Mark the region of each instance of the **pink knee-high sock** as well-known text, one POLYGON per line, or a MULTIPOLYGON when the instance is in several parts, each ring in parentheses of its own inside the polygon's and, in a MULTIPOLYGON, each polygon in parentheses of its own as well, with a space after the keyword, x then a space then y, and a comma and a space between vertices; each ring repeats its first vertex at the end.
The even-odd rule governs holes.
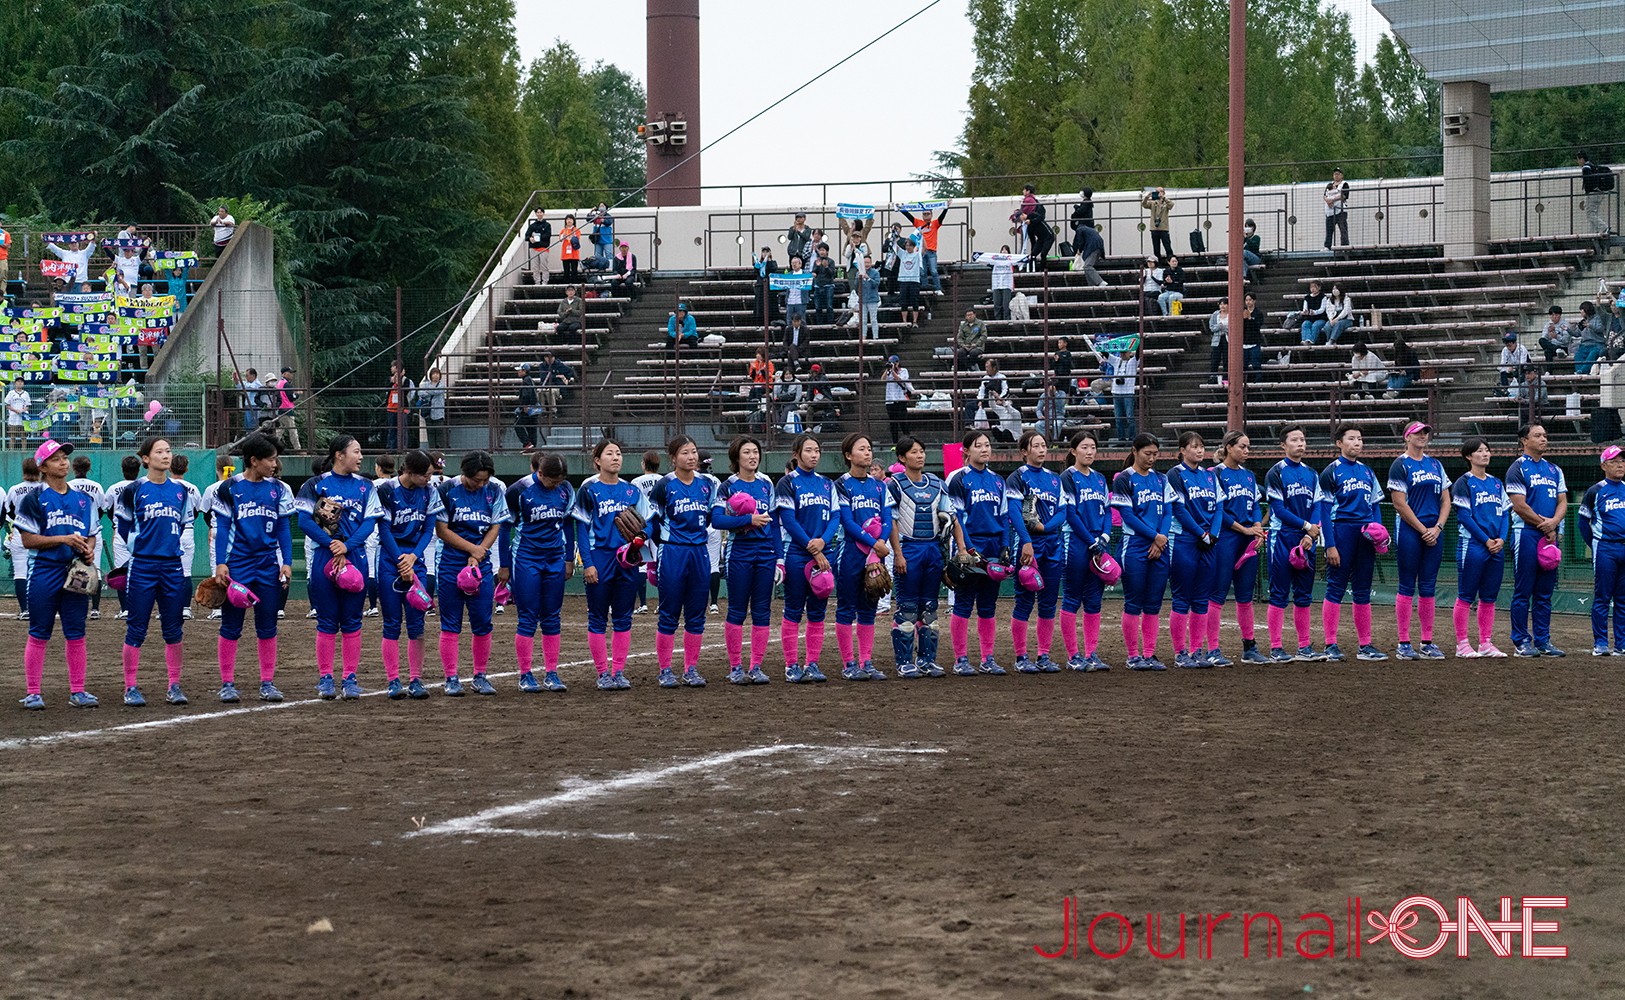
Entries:
POLYGON ((1206 619, 1206 631, 1209 649, 1219 650, 1222 604, 1210 604, 1206 619))
POLYGON ((953 615, 950 618, 950 633, 951 643, 955 659, 968 658, 970 622, 969 618, 953 615))
POLYGON ((521 673, 532 673, 534 664, 534 636, 527 636, 520 634, 516 634, 514 644, 517 667, 521 673))
MULTIPOLYGON (((65 640, 65 657, 68 669, 70 692, 82 692, 85 687, 87 668, 87 658, 86 639, 82 637, 78 639, 65 640)), ((42 643, 41 657, 44 651, 42 643)))
MULTIPOLYGON (((258 639, 257 648, 261 682, 270 682, 274 680, 277 663, 278 638, 274 636, 267 639, 258 639)), ((417 676, 415 671, 413 677, 417 676)))
POLYGON ((449 678, 457 675, 459 671, 460 645, 460 635, 456 633, 441 631, 439 642, 439 653, 445 677, 449 678))
POLYGON ((1398 594, 1395 599, 1395 606, 1397 641, 1401 643, 1409 643, 1411 639, 1411 621, 1413 602, 1414 598, 1410 595, 1398 594))
POLYGON ((595 664, 597 673, 601 675, 609 671, 608 637, 603 633, 590 631, 588 637, 590 652, 595 664))
POLYGON ((1494 604, 1480 601, 1477 616, 1478 623, 1479 643, 1481 647, 1490 644, 1492 638, 1496 608, 1494 604))
POLYGON ((1239 602, 1236 606, 1236 615, 1238 626, 1244 641, 1255 641, 1255 629, 1254 606, 1253 602, 1239 602))
POLYGON ((425 656, 424 651, 424 642, 422 638, 408 640, 407 648, 408 652, 409 678, 415 680, 420 679, 425 656))
POLYGON ((659 670, 665 671, 671 668, 676 641, 675 635, 657 631, 656 640, 657 666, 659 670))
POLYGON ((741 666, 743 657, 743 625, 725 622, 724 627, 725 643, 730 669, 736 669, 741 666))
POLYGON ((1133 658, 1141 655, 1141 616, 1124 612, 1121 622, 1127 656, 1133 658))
POLYGON ((856 628, 857 651, 860 662, 872 662, 876 628, 873 623, 867 624, 859 623, 856 628))
POLYGON ((703 633, 694 633, 685 631, 683 638, 683 662, 685 671, 697 668, 700 658, 704 638, 703 633))
POLYGON ((1013 616, 1010 623, 1012 644, 1014 653, 1017 658, 1027 657, 1028 651, 1029 623, 1028 619, 1021 619, 1013 616))
POLYGON ((125 644, 122 648, 122 662, 125 684, 126 688, 136 686, 141 654, 140 647, 125 644))
POLYGON ((331 676, 333 672, 335 653, 337 638, 336 634, 317 631, 315 645, 319 676, 331 676))
POLYGON ((1189 649, 1189 613, 1172 612, 1170 616, 1169 629, 1172 644, 1175 654, 1187 653, 1189 649))
POLYGON ((561 634, 544 634, 542 638, 543 662, 544 670, 548 672, 556 672, 559 665, 561 634))
POLYGON ((624 631, 617 631, 613 633, 611 640, 612 670, 616 672, 624 671, 631 644, 631 634, 629 629, 624 631))
POLYGON ((770 633, 770 626, 753 626, 751 630, 751 648, 750 661, 752 669, 760 667, 767 652, 770 633))
POLYGON ((1061 629, 1063 644, 1069 659, 1079 653, 1079 645, 1077 633, 1077 613, 1061 610, 1060 615, 1061 629))
POLYGON ((977 624, 979 657, 984 661, 995 654, 996 643, 996 618, 977 618, 977 624))
POLYGON ((1323 600, 1322 619, 1323 643, 1328 644, 1336 644, 1338 640, 1341 604, 1323 600))
POLYGON ((853 628, 852 624, 844 624, 837 622, 835 629, 842 664, 854 661, 854 649, 853 628))
POLYGON ((26 685, 28 694, 40 694, 42 690, 46 642, 29 635, 26 642, 24 660, 26 685))
POLYGON ((1084 612, 1084 642, 1083 651, 1085 655, 1093 655, 1098 648, 1101 624, 1101 615, 1097 612, 1084 612))
POLYGON ((1036 652, 1040 655, 1047 655, 1051 651, 1056 623, 1055 619, 1051 618, 1047 619, 1041 617, 1036 625, 1037 647, 1036 652))
POLYGON ((224 637, 219 637, 217 643, 217 656, 221 679, 223 684, 234 683, 234 673, 237 654, 238 640, 228 639, 224 637))
POLYGON ((484 635, 474 635, 471 640, 471 646, 474 674, 484 674, 488 670, 493 640, 492 634, 488 633, 484 635))
POLYGON ((806 636, 806 661, 810 664, 819 661, 824 644, 826 633, 826 626, 824 622, 808 622, 806 636))
POLYGON ((784 618, 781 622, 780 635, 781 647, 786 667, 800 663, 799 623, 784 618))
POLYGON ((1457 643, 1470 642, 1469 627, 1469 620, 1471 612, 1471 604, 1458 599, 1455 603, 1452 610, 1452 621, 1457 643))
POLYGON ((1310 608, 1306 606, 1301 607, 1294 604, 1293 611, 1294 630, 1297 636, 1299 647, 1309 646, 1311 642, 1311 615, 1310 608))
POLYGON ((399 639, 382 638, 380 643, 381 655, 386 674, 386 679, 394 681, 399 679, 400 667, 400 644, 399 639))
POLYGON ((1283 648, 1283 638, 1286 608, 1277 607, 1272 604, 1267 606, 1266 617, 1271 649, 1283 648))
POLYGON ((358 672, 361 652, 360 632, 356 631, 342 634, 340 641, 342 665, 346 676, 353 675, 358 672))
POLYGON ((183 650, 181 642, 165 645, 165 658, 169 684, 173 686, 179 684, 183 662, 183 650))
POLYGON ((1146 614, 1141 616, 1141 639, 1142 655, 1146 657, 1155 657, 1160 627, 1160 615, 1146 614))
POLYGON ((1372 612, 1370 604, 1354 604, 1353 609, 1353 616, 1356 628, 1357 641, 1361 646, 1370 645, 1372 640, 1372 612))
POLYGON ((1432 642, 1436 615, 1436 601, 1434 597, 1418 597, 1420 639, 1424 643, 1432 642))

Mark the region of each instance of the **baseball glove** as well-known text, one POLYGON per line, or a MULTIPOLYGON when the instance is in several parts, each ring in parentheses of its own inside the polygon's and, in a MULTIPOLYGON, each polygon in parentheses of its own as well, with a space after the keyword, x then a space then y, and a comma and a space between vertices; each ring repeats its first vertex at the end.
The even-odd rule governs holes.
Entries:
POLYGON ((646 522, 642 515, 634 508, 625 508, 616 514, 613 523, 623 541, 630 542, 635 539, 642 538, 646 539, 646 522))
POLYGON ((215 577, 211 576, 204 579, 197 588, 194 599, 197 604, 212 609, 217 609, 222 607, 226 601, 226 588, 221 585, 215 577))
POLYGON ((1030 534, 1044 534, 1044 522, 1039 518, 1037 510, 1038 498, 1037 493, 1030 492, 1023 498, 1022 509, 1022 515, 1023 521, 1030 534))
POLYGON ((344 516, 344 506, 331 497, 322 497, 317 501, 313 514, 313 518, 322 529, 330 534, 336 530, 344 516))
POLYGON ((892 590, 892 580, 884 561, 877 561, 866 564, 863 584, 865 596, 871 602, 877 603, 892 590))

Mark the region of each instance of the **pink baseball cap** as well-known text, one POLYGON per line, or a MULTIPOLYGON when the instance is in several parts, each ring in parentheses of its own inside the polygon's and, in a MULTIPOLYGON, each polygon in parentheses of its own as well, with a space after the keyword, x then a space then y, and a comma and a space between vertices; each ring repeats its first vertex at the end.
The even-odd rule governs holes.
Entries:
POLYGON ((1600 458, 1600 463, 1606 463, 1625 454, 1625 450, 1617 446, 1609 446, 1602 451, 1600 458))
POLYGON ((52 439, 47 439, 37 448, 34 457, 36 464, 42 465, 48 459, 57 453, 72 454, 75 446, 70 442, 61 441, 52 439))
POLYGON ((1424 422, 1418 421, 1409 425, 1404 432, 1404 436, 1408 436, 1419 433, 1425 433, 1432 434, 1433 428, 1424 422))

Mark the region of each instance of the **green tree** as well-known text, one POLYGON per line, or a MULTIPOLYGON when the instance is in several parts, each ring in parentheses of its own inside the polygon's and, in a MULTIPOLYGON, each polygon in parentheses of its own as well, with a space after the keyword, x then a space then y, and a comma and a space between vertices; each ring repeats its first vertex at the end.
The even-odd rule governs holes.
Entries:
POLYGON ((520 62, 513 27, 514 0, 427 0, 427 24, 434 37, 445 40, 447 47, 431 54, 423 66, 428 73, 460 79, 468 116, 480 126, 469 150, 488 179, 475 204, 478 212, 508 222, 530 194, 532 175, 530 137, 526 121, 520 112, 520 62))
POLYGON ((643 189, 646 177, 646 144, 637 129, 645 122, 647 106, 644 88, 629 74, 614 65, 599 61, 586 76, 593 95, 593 103, 604 131, 606 147, 605 179, 617 202, 626 197, 624 204, 638 206, 645 204, 643 189))
POLYGON ((609 144, 593 91, 574 49, 561 41, 529 65, 520 108, 529 128, 531 139, 531 158, 538 190, 556 189, 574 192, 545 199, 546 207, 579 207, 609 198, 606 164, 609 159, 609 144))

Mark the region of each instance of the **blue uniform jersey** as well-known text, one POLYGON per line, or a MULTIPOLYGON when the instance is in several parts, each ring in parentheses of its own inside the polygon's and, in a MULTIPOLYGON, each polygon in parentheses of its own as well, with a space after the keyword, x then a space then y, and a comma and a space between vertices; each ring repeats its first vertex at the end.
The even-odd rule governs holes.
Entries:
POLYGON ((325 549, 335 540, 343 542, 348 550, 358 556, 382 515, 373 481, 357 475, 340 474, 329 471, 306 481, 300 489, 295 502, 301 530, 317 548, 325 549), (337 504, 338 520, 331 533, 317 522, 315 515, 318 505, 325 499, 337 504))
POLYGON ((1231 524, 1254 525, 1258 523, 1261 514, 1260 493, 1256 479, 1252 472, 1244 467, 1231 469, 1223 464, 1213 469, 1217 478, 1222 500, 1222 526, 1228 528, 1231 524))
POLYGON ((514 562, 534 565, 562 558, 567 562, 574 562, 576 537, 570 513, 574 505, 575 491, 566 480, 551 488, 546 487, 539 475, 533 473, 519 480, 506 490, 506 501, 512 523, 520 530, 520 539, 514 562))
POLYGON ((1222 507, 1217 477, 1212 469, 1190 466, 1180 461, 1169 472, 1166 478, 1174 516, 1171 526, 1171 536, 1186 534, 1199 538, 1203 533, 1217 536, 1221 521, 1220 512, 1222 507))
POLYGON ((911 541, 934 541, 953 515, 945 481, 931 473, 922 471, 921 480, 917 483, 904 474, 895 475, 887 485, 893 509, 893 521, 897 525, 900 539, 911 541))
POLYGON ((1440 461, 1428 455, 1418 460, 1402 454, 1394 460, 1388 473, 1387 488, 1390 492, 1403 492, 1412 511, 1425 527, 1432 527, 1437 523, 1444 501, 1444 495, 1450 484, 1440 461))
POLYGON ((1006 539, 1009 534, 1008 504, 1005 481, 987 467, 979 471, 967 465, 952 472, 947 481, 947 491, 951 507, 968 538, 983 541, 991 539, 1006 539))
MULTIPOLYGON (((1505 488, 1509 497, 1522 497, 1535 514, 1542 517, 1555 517, 1559 499, 1567 494, 1566 481, 1562 470, 1552 463, 1543 459, 1536 460, 1524 455, 1515 460, 1508 469, 1505 481, 1505 488)), ((1514 532, 1523 528, 1522 518, 1514 518, 1514 532)))
POLYGON ((182 533, 191 531, 198 514, 197 504, 199 496, 182 481, 171 477, 161 484, 144 477, 135 481, 120 494, 118 515, 126 521, 128 544, 132 555, 148 559, 180 559, 182 555, 182 533))
POLYGON ((214 492, 211 512, 215 529, 213 565, 226 565, 233 576, 275 575, 281 566, 292 564, 292 521, 294 514, 294 498, 290 487, 279 479, 267 478, 255 483, 243 474, 237 474, 221 483, 214 492))
POLYGON ((578 551, 585 560, 589 551, 596 550, 612 553, 625 543, 613 523, 616 515, 622 510, 632 508, 647 520, 650 514, 649 500, 642 490, 628 480, 618 480, 612 485, 594 477, 587 480, 576 490, 571 512, 576 522, 578 551))
POLYGON ((1323 530, 1329 533, 1333 523, 1366 524, 1380 520, 1379 507, 1382 497, 1382 492, 1375 473, 1364 463, 1339 456, 1322 471, 1317 483, 1318 490, 1316 499, 1319 510, 1319 522, 1323 530))
POLYGON ((1463 539, 1468 537, 1482 544, 1495 539, 1505 539, 1507 532, 1507 514, 1510 509, 1510 502, 1500 480, 1487 474, 1482 480, 1468 474, 1457 479, 1451 488, 1451 502, 1457 514, 1459 530, 1463 539))
POLYGON ((1171 492, 1166 478, 1154 469, 1140 476, 1131 466, 1117 473, 1112 482, 1111 504, 1120 514, 1125 535, 1125 545, 1132 541, 1141 546, 1148 545, 1158 534, 1169 536, 1173 519, 1171 492))
POLYGON ((711 511, 718 491, 716 481, 709 476, 695 473, 692 481, 685 485, 676 473, 665 474, 649 493, 652 526, 651 535, 658 543, 694 546, 707 546, 711 520, 711 511))
POLYGON ((1587 544, 1595 548, 1599 542, 1625 543, 1625 481, 1615 483, 1605 479, 1590 487, 1585 494, 1577 515, 1580 531, 1587 544))
POLYGON ((381 550, 388 563, 393 564, 404 554, 414 555, 418 563, 423 563, 428 548, 435 538, 434 526, 443 510, 443 504, 439 490, 427 483, 419 487, 405 487, 397 477, 377 482, 375 489, 381 513, 377 531, 381 550))
POLYGON ((781 537, 774 506, 774 484, 764 475, 759 474, 749 482, 737 475, 732 476, 724 483, 714 499, 711 514, 711 524, 717 529, 733 532, 731 543, 733 554, 743 556, 771 556, 776 559, 781 551, 781 537), (758 528, 746 528, 750 519, 749 515, 735 515, 729 507, 730 497, 741 493, 751 497, 755 504, 755 513, 775 515, 774 520, 758 528))
POLYGON ((1048 549, 1054 549, 1061 544, 1061 530, 1067 522, 1067 508, 1069 499, 1062 487, 1060 476, 1051 470, 1024 463, 1006 478, 1006 493, 1009 517, 1019 541, 1048 549), (1035 539, 1025 522, 1023 512, 1029 497, 1033 500, 1035 517, 1045 525, 1045 532, 1035 539))
POLYGON ((510 515, 502 487, 490 481, 473 490, 465 486, 462 477, 458 476, 439 485, 441 509, 435 517, 461 539, 479 545, 493 526, 500 527, 510 521, 510 515))
MULTIPOLYGON (((19 531, 45 536, 82 535, 90 539, 96 534, 99 518, 93 498, 87 494, 70 488, 61 494, 47 485, 41 484, 25 496, 12 515, 13 524, 19 531)), ((29 563, 66 564, 76 558, 76 553, 67 545, 55 545, 48 548, 29 551, 29 563)))
POLYGON ((796 552, 804 552, 807 544, 814 538, 822 538, 826 547, 832 544, 840 526, 834 484, 816 472, 807 472, 797 466, 792 472, 780 478, 775 486, 774 501, 780 524, 796 552))
POLYGON ((889 540, 892 521, 892 507, 891 496, 884 482, 873 476, 857 477, 849 472, 841 476, 836 483, 838 510, 842 528, 848 540, 866 545, 889 540), (878 517, 881 523, 876 534, 866 534, 865 527, 870 520, 878 517))
POLYGON ((1269 504, 1271 533, 1278 533, 1283 530, 1302 531, 1309 525, 1316 522, 1318 515, 1316 500, 1318 489, 1318 476, 1310 467, 1284 458, 1274 465, 1266 475, 1265 494, 1269 504))
POLYGON ((1067 524, 1064 531, 1069 537, 1068 545, 1073 544, 1073 539, 1095 551, 1109 546, 1112 523, 1109 511, 1109 489, 1104 476, 1092 468, 1086 473, 1079 472, 1076 467, 1070 467, 1061 474, 1062 489, 1067 498, 1067 524))

